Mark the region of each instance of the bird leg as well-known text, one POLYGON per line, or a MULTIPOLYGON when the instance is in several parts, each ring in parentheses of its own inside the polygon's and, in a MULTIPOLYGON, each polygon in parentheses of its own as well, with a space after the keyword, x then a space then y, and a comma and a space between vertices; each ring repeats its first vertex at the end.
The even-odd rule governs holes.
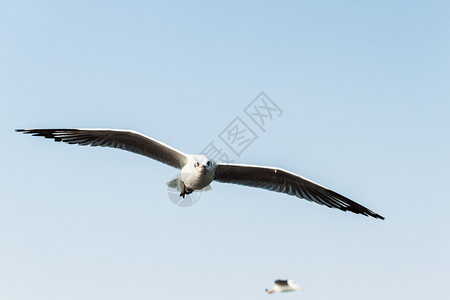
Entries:
POLYGON ((185 184, 183 182, 183 190, 180 194, 181 197, 185 198, 185 195, 191 194, 193 191, 193 189, 187 189, 185 184))

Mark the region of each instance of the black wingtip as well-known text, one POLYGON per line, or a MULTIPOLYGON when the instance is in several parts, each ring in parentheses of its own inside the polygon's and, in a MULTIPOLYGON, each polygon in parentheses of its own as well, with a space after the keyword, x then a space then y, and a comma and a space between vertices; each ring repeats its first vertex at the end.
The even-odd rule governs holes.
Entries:
POLYGON ((30 134, 34 136, 39 135, 40 135, 40 129, 15 129, 15 131, 21 133, 26 134, 30 134))
POLYGON ((384 220, 385 218, 382 216, 378 214, 371 211, 369 212, 362 213, 364 214, 364 215, 368 217, 372 217, 376 219, 384 220))
POLYGON ((382 216, 370 210, 367 211, 369 212, 366 212, 367 215, 372 217, 376 219, 380 219, 382 220, 386 219, 382 216))
POLYGON ((380 215, 376 215, 376 218, 383 220, 385 220, 385 218, 384 217, 380 215))

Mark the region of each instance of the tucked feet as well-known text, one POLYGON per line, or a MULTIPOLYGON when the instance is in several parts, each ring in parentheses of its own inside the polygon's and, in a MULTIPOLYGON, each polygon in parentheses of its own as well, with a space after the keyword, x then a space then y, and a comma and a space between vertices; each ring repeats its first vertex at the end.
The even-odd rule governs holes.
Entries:
POLYGON ((188 189, 183 182, 183 190, 180 194, 181 197, 185 198, 185 195, 191 194, 193 191, 193 189, 188 189))

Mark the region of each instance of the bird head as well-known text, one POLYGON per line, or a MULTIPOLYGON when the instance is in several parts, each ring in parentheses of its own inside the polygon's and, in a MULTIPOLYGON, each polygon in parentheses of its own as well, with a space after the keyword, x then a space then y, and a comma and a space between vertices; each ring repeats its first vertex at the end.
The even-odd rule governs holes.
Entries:
POLYGON ((194 170, 196 170, 199 172, 204 174, 208 172, 209 173, 213 173, 215 169, 216 165, 216 163, 215 162, 204 155, 197 155, 193 157, 193 164, 194 170))

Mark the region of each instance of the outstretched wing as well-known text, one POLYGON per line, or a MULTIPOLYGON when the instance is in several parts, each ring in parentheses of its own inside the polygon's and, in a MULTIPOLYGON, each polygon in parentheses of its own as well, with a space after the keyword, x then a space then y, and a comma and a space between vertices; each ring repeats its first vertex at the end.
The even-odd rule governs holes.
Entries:
POLYGON ((128 130, 100 129, 16 129, 17 132, 21 132, 35 136, 42 136, 46 138, 53 139, 58 142, 65 142, 69 144, 78 144, 84 146, 96 146, 117 148, 129 151, 149 157, 176 168, 181 168, 187 163, 187 155, 165 144, 137 132, 128 130))
POLYGON ((350 211, 355 213, 380 219, 384 219, 384 217, 349 199, 312 181, 298 175, 279 168, 238 164, 218 164, 215 172, 215 176, 214 180, 226 183, 231 183, 261 188, 269 190, 288 194, 324 205, 328 207, 335 208, 345 211, 350 211))
POLYGON ((288 280, 278 280, 280 279, 277 280, 274 282, 276 285, 288 287, 289 286, 288 284, 288 280))

